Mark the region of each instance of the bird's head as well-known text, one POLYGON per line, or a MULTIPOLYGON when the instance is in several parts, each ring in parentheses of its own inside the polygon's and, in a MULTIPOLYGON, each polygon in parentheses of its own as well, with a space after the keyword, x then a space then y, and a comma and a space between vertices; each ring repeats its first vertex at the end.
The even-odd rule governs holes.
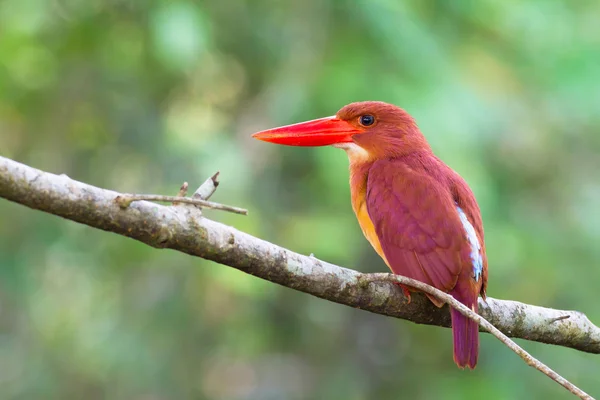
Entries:
POLYGON ((340 109, 335 116, 327 117, 262 131, 254 134, 254 138, 268 142, 285 145, 296 146, 323 146, 332 145, 346 150, 351 160, 364 161, 382 158, 399 156, 417 151, 430 149, 424 137, 419 130, 413 118, 406 111, 396 106, 382 102, 368 101, 349 104, 340 109))

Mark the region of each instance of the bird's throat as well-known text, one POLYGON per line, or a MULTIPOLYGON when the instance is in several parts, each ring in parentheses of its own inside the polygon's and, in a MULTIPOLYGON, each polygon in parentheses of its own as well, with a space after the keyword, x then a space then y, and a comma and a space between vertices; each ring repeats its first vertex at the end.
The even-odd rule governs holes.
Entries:
POLYGON ((349 160, 351 166, 365 163, 369 162, 371 157, 367 150, 363 148, 355 143, 339 143, 332 146, 345 150, 348 156, 349 160))

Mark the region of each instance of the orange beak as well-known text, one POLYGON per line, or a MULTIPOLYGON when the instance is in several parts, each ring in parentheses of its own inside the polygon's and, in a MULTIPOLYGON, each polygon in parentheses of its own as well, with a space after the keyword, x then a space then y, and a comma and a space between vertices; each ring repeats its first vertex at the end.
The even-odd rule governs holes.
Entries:
POLYGON ((352 136, 362 132, 349 123, 333 116, 285 126, 262 131, 254 134, 251 137, 267 142, 292 146, 322 146, 352 142, 352 136))

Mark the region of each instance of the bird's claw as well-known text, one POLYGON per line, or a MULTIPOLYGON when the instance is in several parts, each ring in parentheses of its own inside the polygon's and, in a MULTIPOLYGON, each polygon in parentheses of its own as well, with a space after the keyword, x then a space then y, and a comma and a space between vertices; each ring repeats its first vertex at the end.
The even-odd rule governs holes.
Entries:
POLYGON ((407 304, 410 304, 411 302, 411 295, 409 290, 408 287, 398 282, 394 282, 395 285, 400 287, 402 290, 403 294, 407 299, 407 304))

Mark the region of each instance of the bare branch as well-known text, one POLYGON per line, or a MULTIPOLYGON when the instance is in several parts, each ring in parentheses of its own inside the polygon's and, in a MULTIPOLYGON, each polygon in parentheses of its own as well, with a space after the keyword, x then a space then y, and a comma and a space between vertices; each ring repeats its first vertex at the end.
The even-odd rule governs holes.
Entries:
POLYGON ((241 208, 203 200, 198 198, 193 198, 173 196, 146 194, 123 194, 115 197, 115 202, 122 208, 126 208, 130 206, 133 201, 154 201, 163 202, 184 203, 196 205, 203 207, 245 215, 247 215, 248 211, 241 208))
POLYGON ((184 182, 180 188, 179 193, 178 191, 177 197, 186 197, 188 188, 189 186, 188 182, 184 182))
POLYGON ((216 190, 219 184, 218 178, 219 172, 216 172, 213 176, 207 179, 195 192, 191 198, 198 198, 204 200, 208 200, 216 190))
MULTIPOLYGON (((128 196, 75 181, 65 176, 46 173, 0 156, 0 197, 94 227, 130 237, 157 248, 169 248, 227 265, 266 280, 328 300, 380 314, 404 319, 417 323, 450 327, 450 316, 446 307, 438 309, 421 294, 413 292, 410 304, 397 287, 389 282, 359 283, 370 279, 368 275, 330 264, 315 258, 298 254, 203 217, 196 212, 190 212, 189 208, 164 206, 143 201, 138 197, 124 209, 114 201, 119 196, 128 196)), ((480 315, 508 336, 568 347, 600 355, 600 329, 581 312, 557 310, 510 301, 488 298, 486 302, 479 300, 480 315)), ((190 202, 190 198, 159 196, 167 201, 190 202)))
POLYGON ((593 398, 563 377, 535 358, 496 328, 486 320, 450 295, 422 282, 402 276, 386 273, 377 273, 375 274, 364 275, 361 279, 362 283, 372 281, 381 281, 396 282, 417 289, 434 296, 455 309, 465 316, 477 322, 479 326, 496 337, 526 362, 526 364, 540 371, 578 397, 585 400, 589 400, 593 398))
MULTIPOLYGON (((187 183, 189 182, 184 182, 180 188, 178 192, 177 197, 186 197, 189 184, 187 183)), ((179 204, 178 202, 172 202, 172 205, 175 206, 179 204)), ((128 203, 127 206, 129 205, 128 203)))

